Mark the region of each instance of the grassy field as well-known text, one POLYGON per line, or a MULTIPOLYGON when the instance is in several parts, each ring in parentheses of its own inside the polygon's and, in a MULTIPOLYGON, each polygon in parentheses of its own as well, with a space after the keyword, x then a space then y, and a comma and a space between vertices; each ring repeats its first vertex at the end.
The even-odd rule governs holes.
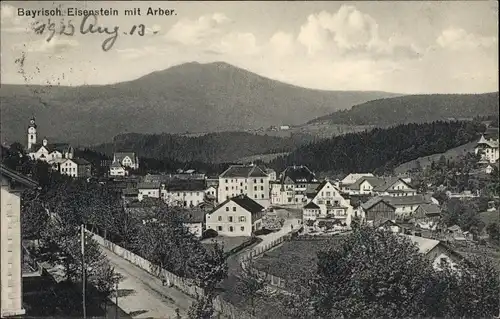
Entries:
POLYGON ((434 161, 437 162, 443 154, 446 158, 452 160, 456 159, 459 157, 464 155, 469 152, 474 152, 474 149, 478 141, 474 141, 449 150, 443 153, 434 154, 429 156, 421 157, 415 160, 410 161, 402 164, 395 168, 394 171, 397 174, 403 174, 416 166, 416 162, 419 161, 421 167, 423 168, 429 165, 434 161))
POLYGON ((224 245, 224 252, 227 252, 236 247, 241 245, 242 244, 246 241, 250 239, 250 237, 233 237, 219 236, 214 238, 210 238, 202 240, 202 244, 208 247, 212 246, 214 243, 214 241, 216 241, 224 245))
POLYGON ((254 265, 257 269, 262 270, 270 274, 286 279, 296 278, 300 275, 315 269, 317 260, 317 252, 328 247, 329 239, 323 239, 319 240, 294 240, 285 242, 284 244, 276 248, 265 253, 260 257, 256 259, 254 265))

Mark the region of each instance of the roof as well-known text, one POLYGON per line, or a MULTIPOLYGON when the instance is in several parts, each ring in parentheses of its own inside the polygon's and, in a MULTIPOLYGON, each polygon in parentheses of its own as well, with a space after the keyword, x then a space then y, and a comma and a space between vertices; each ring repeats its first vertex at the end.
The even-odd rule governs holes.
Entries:
POLYGON ((129 157, 131 159, 132 163, 136 163, 136 154, 133 152, 115 152, 114 155, 114 159, 118 160, 119 162, 123 162, 122 161, 125 157, 129 157))
POLYGON ((138 189, 159 189, 160 187, 160 183, 158 182, 141 182, 143 183, 138 183, 137 188, 138 189))
POLYGON ((243 194, 228 199, 213 209, 209 214, 214 212, 229 202, 232 201, 251 213, 253 215, 252 216, 260 214, 264 209, 264 207, 247 196, 243 194))
POLYGON ((389 219, 382 218, 374 221, 373 226, 377 227, 381 227, 387 225, 400 227, 402 227, 393 221, 389 219))
POLYGON ((126 188, 122 190, 122 194, 125 195, 137 195, 138 193, 138 189, 132 188, 126 188))
POLYGON ((347 196, 343 195, 344 198, 350 200, 350 205, 354 208, 356 208, 360 206, 364 203, 368 201, 371 197, 372 196, 368 195, 361 194, 359 195, 349 195, 347 196))
POLYGON ((424 204, 428 204, 432 203, 430 199, 425 197, 424 195, 414 195, 412 196, 380 196, 380 198, 382 198, 389 203, 394 206, 419 205, 424 204))
POLYGON ((490 135, 487 137, 490 139, 486 139, 484 134, 483 134, 477 144, 480 145, 480 144, 485 145, 492 148, 498 148, 499 146, 498 135, 494 137, 490 135))
POLYGON ((394 209, 396 209, 394 205, 393 205, 383 197, 373 197, 361 205, 361 206, 364 210, 368 210, 369 209, 380 202, 383 202, 389 206, 394 209))
POLYGON ((433 249, 440 244, 440 241, 432 239, 417 236, 409 235, 401 235, 408 237, 412 242, 414 244, 418 247, 420 253, 424 255, 428 253, 433 249))
POLYGON ((320 207, 318 205, 311 201, 312 202, 310 202, 303 207, 306 209, 319 209, 320 207))
POLYGON ((111 163, 110 167, 117 168, 122 168, 122 165, 118 162, 112 162, 112 165, 111 163))
POLYGON ((0 164, 0 171, 3 176, 4 176, 27 187, 31 187, 33 188, 38 186, 38 183, 35 181, 22 174, 15 171, 7 167, 2 164, 0 164))
POLYGON ((168 191, 203 191, 207 189, 206 185, 205 180, 191 179, 176 179, 169 181, 166 186, 166 187, 168 191))
POLYGON ((31 149, 35 151, 38 151, 42 146, 46 148, 49 152, 50 153, 54 151, 58 151, 62 153, 70 151, 71 147, 70 144, 66 143, 48 143, 48 144, 44 146, 43 143, 35 143, 37 144, 32 144, 31 149))
POLYGON ((232 165, 218 177, 222 178, 235 177, 243 177, 247 178, 252 177, 268 177, 268 175, 259 167, 255 165, 232 165))
POLYGON ((348 186, 348 188, 353 189, 359 189, 361 185, 364 181, 366 181, 375 188, 376 187, 381 185, 385 183, 385 180, 379 177, 373 176, 369 176, 367 177, 362 177, 352 184, 348 186))
MULTIPOLYGON (((369 176, 367 177, 362 177, 352 184, 347 187, 353 189, 360 189, 361 184, 366 181, 372 186, 374 191, 383 192, 388 191, 391 186, 398 182, 404 182, 408 187, 412 188, 412 186, 410 185, 400 177, 385 177, 387 178, 381 177, 369 176)), ((391 190, 391 192, 398 191, 396 190, 391 190)))
POLYGON ((420 209, 424 210, 425 214, 428 215, 433 215, 440 214, 441 212, 441 208, 440 206, 433 203, 425 203, 420 205, 420 209))
POLYGON ((78 165, 91 165, 91 163, 86 160, 82 158, 70 158, 72 159, 67 159, 67 161, 71 161, 77 164, 78 165))
POLYGON ((349 185, 363 177, 374 177, 374 175, 370 173, 352 173, 348 175, 343 179, 342 178, 341 184, 345 185, 349 185))
POLYGON ((319 182, 316 178, 315 174, 306 167, 307 166, 290 166, 288 167, 282 172, 281 177, 281 182, 283 183, 287 177, 291 179, 294 183, 310 183, 319 182))
POLYGON ((194 208, 192 209, 186 210, 182 212, 179 212, 180 217, 183 222, 186 223, 201 223, 205 221, 205 214, 206 214, 204 210, 199 208, 194 208))

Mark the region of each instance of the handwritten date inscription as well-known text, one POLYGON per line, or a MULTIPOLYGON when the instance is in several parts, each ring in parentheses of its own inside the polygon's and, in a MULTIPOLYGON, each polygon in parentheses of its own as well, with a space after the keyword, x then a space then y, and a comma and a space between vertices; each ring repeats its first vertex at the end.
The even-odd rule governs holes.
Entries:
MULTIPOLYGON (((96 34, 94 33, 109 35, 109 37, 104 40, 102 44, 102 51, 109 51, 115 43, 119 35, 119 27, 115 26, 110 28, 97 25, 98 20, 96 15, 86 15, 82 20, 79 27, 79 31, 81 35, 90 34, 96 34)), ((46 29, 49 33, 46 41, 50 42, 56 33, 60 35, 74 36, 75 32, 75 27, 70 19, 67 22, 61 21, 58 29, 55 22, 54 24, 49 18, 47 23, 34 24, 33 28, 36 34, 44 34, 46 29)), ((123 32, 123 34, 144 36, 146 27, 142 24, 134 25, 128 33, 123 32)))

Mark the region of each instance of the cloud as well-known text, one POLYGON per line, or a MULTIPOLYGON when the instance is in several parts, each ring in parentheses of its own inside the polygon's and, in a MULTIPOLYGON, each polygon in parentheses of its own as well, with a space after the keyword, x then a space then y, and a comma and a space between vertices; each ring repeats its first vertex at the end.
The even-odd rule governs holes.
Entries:
POLYGON ((126 59, 135 59, 140 58, 146 56, 151 57, 151 56, 160 54, 165 50, 162 50, 154 46, 144 46, 146 47, 139 48, 135 48, 117 49, 116 51, 120 56, 121 58, 126 59))
POLYGON ((2 3, 0 8, 1 16, 1 32, 12 33, 21 33, 30 31, 31 29, 32 20, 28 17, 22 16, 17 16, 17 7, 8 4, 2 3))
POLYGON ((215 14, 202 16, 195 20, 191 20, 187 19, 181 20, 172 26, 165 36, 168 41, 175 42, 185 45, 201 45, 207 41, 212 40, 214 36, 220 35, 222 33, 221 26, 229 24, 232 21, 222 13, 213 13, 215 14))
POLYGON ((237 54, 254 55, 259 53, 260 49, 257 44, 255 36, 251 33, 243 33, 233 32, 228 34, 221 37, 219 41, 215 41, 207 47, 206 51, 216 54, 222 55, 227 54, 237 54))
POLYGON ((361 12, 351 5, 342 5, 336 13, 332 14, 325 11, 315 14, 309 15, 306 23, 301 26, 300 31, 297 37, 297 41, 305 47, 309 55, 313 57, 318 55, 337 56, 353 55, 370 56, 375 58, 386 57, 409 58, 418 56, 413 46, 405 43, 390 43, 390 41, 381 39, 379 33, 379 24, 370 16, 361 12))
POLYGON ((443 30, 436 40, 437 45, 443 48, 454 50, 469 49, 475 49, 497 47, 497 43, 498 41, 496 37, 487 37, 473 34, 468 32, 461 28, 450 27, 450 28, 443 30))
POLYGON ((73 39, 66 39, 55 36, 47 43, 46 39, 41 39, 25 43, 17 43, 12 47, 16 50, 21 50, 25 52, 45 53, 54 54, 59 54, 71 48, 78 46, 79 42, 73 39))
POLYGON ((276 57, 281 57, 286 56, 294 53, 294 46, 295 46, 293 34, 280 31, 272 35, 269 41, 270 48, 276 57))

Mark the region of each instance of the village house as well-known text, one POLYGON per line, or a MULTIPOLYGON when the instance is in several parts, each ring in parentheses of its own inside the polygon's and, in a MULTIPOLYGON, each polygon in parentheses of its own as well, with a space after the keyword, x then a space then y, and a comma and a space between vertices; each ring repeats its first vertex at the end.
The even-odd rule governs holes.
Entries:
POLYGON ((193 209, 189 209, 181 213, 181 219, 184 225, 189 231, 192 234, 199 238, 203 236, 204 227, 205 223, 205 211, 199 208, 195 208, 193 209))
POLYGON ((217 187, 215 186, 208 186, 207 184, 207 190, 206 188, 205 193, 206 199, 212 201, 217 199, 217 187))
POLYGON ((348 192, 348 187, 353 184, 360 179, 364 177, 374 177, 374 175, 370 173, 353 173, 349 174, 343 179, 338 183, 338 188, 343 192, 348 192))
POLYGON ((437 226, 441 219, 441 207, 434 203, 423 203, 425 204, 420 204, 413 214, 414 221, 416 225, 423 229, 436 230, 437 226))
POLYGON ((269 206, 269 192, 270 178, 261 168, 255 165, 232 165, 219 176, 219 184, 217 193, 218 199, 218 203, 222 203, 228 199, 242 194, 246 195, 258 203, 262 206, 267 207, 269 206))
POLYGON ((0 317, 17 316, 25 314, 25 309, 23 309, 22 268, 22 251, 21 206, 21 194, 24 189, 38 187, 36 182, 0 164, 1 182, 1 202, 0 218, 0 317))
POLYGON ((123 166, 118 162, 112 162, 110 166, 109 167, 109 175, 114 177, 119 176, 126 176, 128 175, 128 171, 126 170, 124 166, 123 166))
POLYGON ((272 169, 268 168, 267 169, 266 167, 265 172, 269 177, 271 182, 276 181, 277 177, 276 171, 272 169))
POLYGON ((138 196, 138 200, 141 201, 145 198, 160 198, 160 190, 161 184, 158 182, 141 182, 137 184, 138 196))
POLYGON ((193 207, 198 205, 204 201, 206 193, 207 188, 205 180, 187 179, 173 179, 168 182, 161 185, 161 198, 167 203, 174 206, 187 207, 193 207))
POLYGON ((431 239, 418 236, 402 235, 410 239, 411 242, 418 248, 420 253, 424 255, 427 259, 431 261, 434 268, 440 270, 446 264, 450 265, 453 269, 457 264, 463 257, 442 242, 438 240, 431 239))
POLYGON ((212 211, 206 214, 206 224, 207 230, 212 229, 218 232, 219 235, 228 236, 251 236, 252 233, 262 228, 262 219, 264 212, 264 207, 249 197, 243 194, 242 194, 226 200, 218 206, 212 211))
POLYGON ((316 193, 316 189, 320 183, 317 179, 314 173, 305 166, 289 166, 280 174, 279 181, 271 183, 271 204, 274 205, 292 206, 301 207, 308 202, 308 195, 313 197, 316 193))
POLYGON ((350 195, 370 194, 374 195, 398 197, 411 196, 417 195, 417 191, 406 181, 398 177, 368 177, 360 177, 356 182, 343 188, 343 191, 350 195))
POLYGON ((396 220, 409 220, 415 217, 415 213, 419 206, 423 204, 436 204, 435 200, 432 199, 432 197, 423 195, 414 195, 412 196, 395 197, 393 196, 378 196, 371 199, 375 201, 380 198, 385 200, 385 202, 390 204, 391 206, 395 208, 396 220))
POLYGON ((340 224, 349 227, 351 223, 353 213, 353 209, 349 201, 345 199, 341 196, 339 191, 333 184, 328 181, 324 181, 317 187, 317 191, 311 201, 303 207, 303 220, 308 220, 327 219, 338 222, 340 224))
POLYGON ((391 204, 390 202, 383 198, 379 197, 374 197, 369 200, 361 205, 364 212, 365 220, 367 224, 377 225, 378 222, 389 220, 395 222, 396 220, 396 207, 391 204))
POLYGON ((135 153, 133 152, 115 152, 113 158, 113 162, 111 163, 118 163, 124 167, 128 167, 132 169, 138 169, 139 167, 139 159, 135 153))
POLYGON ((59 168, 61 174, 66 175, 77 178, 88 177, 92 176, 91 167, 91 163, 84 159, 78 158, 67 159, 61 163, 59 168))
POLYGON ((478 153, 481 157, 481 161, 486 162, 492 163, 496 163, 499 159, 499 140, 498 135, 494 136, 495 135, 486 135, 482 135, 476 146, 474 151, 477 156, 478 153))

